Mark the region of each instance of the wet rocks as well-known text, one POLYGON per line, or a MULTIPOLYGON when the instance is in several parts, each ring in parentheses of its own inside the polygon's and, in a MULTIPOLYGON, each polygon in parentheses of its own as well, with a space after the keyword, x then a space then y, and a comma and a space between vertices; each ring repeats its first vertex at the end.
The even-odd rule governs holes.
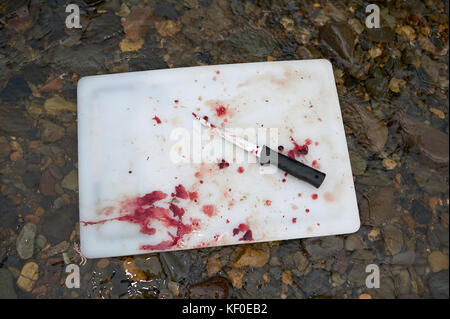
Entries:
POLYGON ((154 255, 150 256, 145 255, 143 256, 137 256, 135 259, 136 266, 144 272, 150 277, 154 277, 159 276, 164 273, 160 262, 158 256, 154 255))
POLYGON ((449 136, 435 128, 428 125, 416 118, 404 113, 398 113, 396 118, 402 129, 402 134, 408 146, 412 147, 417 146, 420 151, 427 157, 433 161, 440 164, 449 164, 449 136))
POLYGON ((33 288, 39 276, 39 267, 37 263, 33 262, 27 262, 23 267, 20 273, 20 275, 17 281, 17 286, 21 289, 27 292, 30 292, 33 288))
POLYGON ((306 277, 302 286, 301 284, 302 289, 308 297, 313 297, 322 295, 329 291, 330 287, 329 278, 329 274, 325 270, 317 269, 311 271, 306 277))
POLYGON ((378 69, 374 72, 374 73, 372 77, 365 81, 366 88, 369 94, 372 98, 381 98, 385 96, 388 91, 389 85, 389 80, 386 74, 382 71, 378 69))
POLYGON ((146 274, 136 265, 134 258, 130 257, 127 257, 122 264, 123 269, 126 274, 131 280, 136 281, 146 280, 147 278, 146 274))
POLYGON ((410 250, 408 251, 407 251, 394 255, 392 259, 392 264, 401 265, 411 265, 414 263, 416 255, 414 251, 410 250))
POLYGON ((351 29, 347 23, 341 22, 336 23, 328 23, 321 27, 319 34, 320 40, 327 45, 327 47, 340 57, 345 60, 349 61, 353 61, 354 45, 354 37, 353 33, 351 29))
POLYGON ((273 41, 269 38, 265 37, 255 33, 241 31, 231 35, 228 39, 228 43, 230 47, 232 52, 237 55, 244 56, 254 57, 258 58, 265 57, 271 53, 275 46, 273 41))
POLYGON ((449 272, 444 270, 437 273, 434 273, 429 277, 428 282, 428 286, 430 290, 430 292, 433 298, 438 299, 448 299, 449 297, 449 272))
POLYGON ((386 248, 387 253, 391 254, 389 255, 394 255, 398 254, 401 250, 403 246, 403 235, 401 230, 395 226, 391 224, 388 224, 384 229, 384 240, 386 248))
POLYGON ((48 114, 55 116, 67 111, 72 112, 76 112, 77 108, 76 104, 68 101, 61 97, 57 95, 54 96, 46 100, 44 104, 44 108, 48 114))
POLYGON ((220 255, 218 254, 214 254, 213 256, 209 258, 206 265, 208 274, 208 276, 212 276, 216 274, 222 267, 222 265, 220 259, 220 255))
POLYGON ((265 265, 268 261, 270 256, 270 253, 268 249, 264 249, 254 248, 251 246, 246 246, 242 252, 238 256, 234 263, 234 267, 261 267, 265 265))
POLYGON ((343 241, 341 237, 335 236, 326 236, 326 237, 306 239, 302 241, 304 247, 312 259, 315 260, 322 259, 335 254, 343 249, 343 241))
POLYGON ((8 141, 5 137, 1 136, 0 137, 0 159, 1 159, 9 155, 11 151, 11 148, 8 141))
POLYGON ((189 289, 189 297, 193 299, 226 299, 228 296, 229 286, 228 282, 225 278, 221 277, 214 277, 207 280, 192 286, 189 289))
POLYGON ((0 131, 3 131, 11 135, 16 136, 26 136, 31 127, 30 122, 24 114, 21 109, 13 107, 8 106, 3 103, 0 107, 0 131))
POLYGON ((432 214, 419 200, 415 199, 412 203, 411 208, 411 213, 414 220, 420 224, 427 224, 431 222, 432 218, 432 214))
POLYGON ((384 121, 378 119, 367 109, 354 103, 343 103, 342 111, 343 115, 344 123, 351 128, 352 132, 360 143, 366 146, 374 152, 381 152, 385 146, 388 136, 388 130, 384 121))
POLYGON ((235 268, 230 269, 232 270, 227 271, 227 274, 230 280, 231 280, 232 286, 238 289, 241 289, 243 284, 244 283, 242 283, 245 272, 243 269, 235 268))
POLYGON ((41 131, 41 137, 42 141, 51 143, 56 141, 60 139, 65 135, 65 131, 64 127, 62 127, 48 120, 41 119, 39 123, 41 131))
POLYGON ((4 268, 0 268, 0 299, 16 299, 17 297, 15 290, 13 281, 13 277, 9 270, 4 268))
POLYGON ((36 234, 37 228, 36 224, 30 223, 25 224, 17 238, 16 244, 16 248, 19 256, 23 259, 28 259, 33 256, 34 248, 34 242, 36 234))
POLYGON ((40 179, 41 177, 40 173, 35 171, 31 171, 27 170, 23 175, 22 178, 24 185, 29 188, 33 189, 38 187, 40 183, 40 179))
POLYGON ((47 238, 50 243, 56 244, 68 239, 74 227, 75 222, 78 218, 78 208, 72 205, 67 205, 67 206, 54 210, 49 211, 41 218, 42 222, 42 231, 43 235, 47 238))
POLYGON ((433 251, 428 257, 428 261, 433 272, 439 272, 443 270, 448 270, 449 266, 449 256, 442 253, 443 252, 437 251, 433 251))
POLYGON ((364 217, 368 218, 370 221, 376 225, 381 225, 396 216, 395 207, 395 199, 394 195, 396 190, 392 187, 385 186, 387 187, 376 187, 368 196, 369 202, 363 205, 369 205, 369 209, 363 211, 364 217))

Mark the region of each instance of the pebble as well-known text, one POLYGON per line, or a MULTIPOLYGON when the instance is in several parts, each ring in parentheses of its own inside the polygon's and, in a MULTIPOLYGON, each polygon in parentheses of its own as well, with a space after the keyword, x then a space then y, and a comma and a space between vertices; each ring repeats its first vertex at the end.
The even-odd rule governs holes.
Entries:
POLYGON ((433 298, 438 299, 448 299, 449 297, 449 272, 444 270, 439 272, 431 274, 428 280, 428 286, 430 290, 430 292, 433 298))
POLYGON ((360 155, 357 153, 353 151, 349 151, 350 159, 352 170, 353 175, 357 176, 362 175, 364 174, 366 170, 367 164, 366 160, 360 155))
POLYGON ((77 172, 76 170, 72 170, 70 173, 65 176, 61 183, 61 186, 65 188, 70 190, 75 191, 78 189, 78 179, 77 172))
POLYGON ((427 224, 431 222, 432 218, 432 214, 419 200, 415 199, 412 203, 411 208, 411 213, 413 218, 417 223, 422 224, 427 224))
POLYGON ((109 259, 103 258, 101 259, 96 263, 98 264, 96 264, 99 269, 104 269, 108 267, 110 263, 109 259))
POLYGON ((132 6, 130 12, 128 16, 123 24, 124 31, 128 39, 132 41, 137 41, 144 37, 145 33, 150 29, 151 25, 147 22, 151 15, 151 11, 149 7, 132 6))
POLYGON ((222 266, 220 259, 220 255, 218 254, 214 254, 213 256, 209 258, 206 265, 208 276, 210 276, 210 277, 214 275, 220 270, 221 270, 222 266))
POLYGON ((449 266, 449 256, 444 254, 440 251, 432 251, 428 257, 428 261, 433 272, 439 272, 443 270, 448 270, 449 266))
POLYGON ((242 252, 239 255, 235 261, 234 264, 235 267, 261 267, 265 265, 269 261, 270 253, 268 249, 253 248, 253 246, 246 246, 242 252))
POLYGON ((341 237, 335 236, 326 236, 326 237, 306 239, 302 241, 303 244, 311 259, 315 260, 322 259, 335 254, 343 248, 343 241, 341 237))
POLYGON ((75 103, 68 101, 61 97, 57 95, 56 95, 44 101, 44 108, 48 114, 52 115, 53 116, 58 116, 60 113, 69 111, 71 112, 75 112, 77 111, 77 107, 75 103))
POLYGON ((39 267, 37 263, 33 262, 29 262, 24 265, 22 269, 19 277, 17 281, 17 286, 21 289, 27 292, 31 292, 39 276, 39 267))
POLYGON ((10 145, 8 141, 5 137, 1 136, 0 137, 0 159, 5 157, 9 155, 11 151, 11 149, 10 145))
POLYGON ((308 297, 312 297, 319 296, 329 291, 330 287, 329 278, 329 274, 323 270, 318 269, 316 270, 312 270, 306 277, 304 281, 303 285, 301 285, 302 289, 308 297))
POLYGON ((17 252, 21 259, 28 259, 32 257, 34 252, 34 245, 37 228, 36 224, 30 223, 26 223, 22 229, 17 238, 16 245, 17 252))
POLYGON ((392 264, 401 265, 410 265, 414 264, 415 258, 416 255, 414 251, 410 250, 408 251, 407 251, 394 255, 392 260, 392 264))
POLYGON ((403 235, 401 230, 395 226, 391 224, 388 224, 384 229, 384 240, 386 247, 386 252, 390 254, 390 255, 394 255, 398 254, 401 250, 403 246, 403 235))
POLYGON ((179 281, 184 278, 188 277, 191 265, 191 253, 184 251, 178 251, 176 252, 171 252, 161 253, 160 258, 163 268, 168 275, 175 281, 179 281))
POLYGON ((340 57, 345 60, 349 61, 353 61, 353 56, 355 44, 354 43, 354 36, 352 31, 348 24, 343 22, 336 23, 328 23, 321 27, 319 34, 320 40, 324 42, 328 46, 340 57))
POLYGON ((293 256, 294 262, 298 270, 302 272, 303 271, 305 270, 309 263, 309 261, 307 257, 303 254, 300 252, 295 252, 293 256))
POLYGON ((346 281, 345 277, 339 273, 335 272, 333 272, 331 276, 331 279, 334 285, 339 286, 343 285, 346 281))
POLYGON ((124 260, 122 267, 125 273, 128 277, 134 281, 137 281, 146 280, 147 278, 146 274, 136 266, 135 260, 131 257, 129 257, 124 260))
POLYGON ((41 138, 43 142, 47 142, 50 143, 55 142, 62 138, 65 134, 65 130, 64 127, 62 127, 48 120, 41 119, 39 123, 41 134, 41 138))
POLYGON ((348 236, 345 241, 345 246, 346 250, 351 251, 368 248, 365 242, 363 241, 362 237, 357 234, 353 234, 349 236, 348 236))
POLYGON ((153 277, 159 276, 164 273, 160 262, 158 256, 154 255, 147 256, 143 255, 145 256, 138 256, 135 258, 136 266, 147 274, 153 277))
POLYGON ((233 287, 240 289, 242 288, 242 282, 245 272, 243 269, 239 268, 232 268, 231 270, 227 271, 227 274, 231 281, 233 287))

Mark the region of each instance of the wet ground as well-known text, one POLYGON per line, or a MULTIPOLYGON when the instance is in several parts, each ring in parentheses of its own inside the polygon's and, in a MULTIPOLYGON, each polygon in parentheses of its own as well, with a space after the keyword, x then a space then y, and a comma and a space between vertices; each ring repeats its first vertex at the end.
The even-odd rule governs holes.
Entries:
POLYGON ((366 1, 240 1, 236 0, 128 1, 69 1, 79 4, 82 29, 66 29, 65 0, 21 0, 0 2, 0 298, 181 298, 185 297, 260 298, 449 298, 449 284, 448 105, 448 1, 394 1, 380 3, 381 29, 366 29, 366 1), (77 167, 76 86, 79 78, 87 75, 213 64, 317 58, 324 57, 332 61, 343 114, 362 223, 359 232, 350 235, 224 247, 96 260, 88 260, 81 268, 81 289, 68 289, 65 285, 66 265, 83 261, 73 248, 79 242, 77 167), (379 265, 380 288, 366 288, 366 267, 369 263, 379 265))

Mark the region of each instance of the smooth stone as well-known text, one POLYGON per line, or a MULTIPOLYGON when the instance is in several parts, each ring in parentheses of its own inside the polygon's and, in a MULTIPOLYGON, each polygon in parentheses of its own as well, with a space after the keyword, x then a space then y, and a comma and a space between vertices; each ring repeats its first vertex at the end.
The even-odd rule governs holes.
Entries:
POLYGON ((401 230, 395 226, 391 224, 388 224, 384 229, 384 241, 386 246, 386 250, 390 255, 394 255, 398 254, 401 250, 403 246, 403 235, 401 230))
POLYGON ((431 274, 428 280, 428 286, 431 294, 433 298, 438 299, 448 299, 449 297, 449 272, 445 270, 435 273, 431 274))
POLYGON ((16 299, 17 297, 14 286, 13 277, 10 271, 9 270, 4 268, 0 268, 0 299, 16 299))
POLYGON ((415 199, 412 203, 411 208, 411 213, 413 218, 417 223, 422 224, 427 224, 431 222, 432 218, 432 214, 420 201, 415 199))
POLYGON ((16 245, 17 252, 21 259, 28 259, 32 257, 34 252, 34 242, 37 229, 36 225, 32 223, 25 224, 17 238, 16 245))
POLYGON ((304 282, 301 286, 302 289, 306 294, 309 297, 319 296, 329 291, 330 285, 329 281, 330 277, 329 273, 323 270, 319 269, 320 270, 313 270, 308 274, 304 280, 304 282))
POLYGON ((207 280, 194 285, 189 288, 189 294, 190 298, 195 299, 226 299, 228 296, 229 286, 228 282, 225 278, 221 277, 214 277, 207 280))
POLYGON ((326 257, 331 256, 335 254, 343 248, 343 239, 336 236, 328 236, 324 237, 307 239, 301 241, 312 260, 322 259, 326 257))

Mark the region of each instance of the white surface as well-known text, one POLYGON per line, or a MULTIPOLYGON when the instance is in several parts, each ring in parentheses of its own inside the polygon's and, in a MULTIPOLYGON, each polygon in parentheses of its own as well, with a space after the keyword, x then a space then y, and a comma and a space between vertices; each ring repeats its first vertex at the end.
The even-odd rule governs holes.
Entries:
MULTIPOLYGON (((255 242, 280 240, 357 232, 360 222, 348 152, 338 98, 331 65, 327 60, 305 60, 194 67, 85 77, 78 82, 78 128, 80 221, 96 221, 115 218, 132 212, 124 211, 122 203, 128 198, 135 198, 157 190, 167 193, 168 197, 156 204, 167 209, 175 186, 182 183, 188 191, 198 191, 198 202, 180 199, 177 204, 185 209, 183 224, 196 217, 199 221, 198 229, 186 235, 170 250, 247 243, 241 240, 243 233, 233 236, 233 231, 241 222, 249 225, 255 242), (183 127, 192 132, 194 119, 191 112, 209 117, 211 123, 227 127, 256 128, 261 126, 279 129, 278 144, 283 145, 286 151, 293 148, 290 135, 301 145, 307 138, 312 141, 308 154, 296 159, 310 165, 315 159, 327 176, 319 190, 278 170, 275 174, 260 174, 260 164, 230 163, 229 167, 219 170, 217 164, 173 164, 168 154, 176 141, 170 139, 170 134, 175 127, 183 127), (214 107, 215 100, 228 107, 227 122, 217 116, 214 107), (214 203, 218 214, 212 218, 202 212, 201 206, 214 203), (153 118, 156 114, 163 121, 159 126, 153 118), (236 171, 240 165, 246 170, 242 175, 236 171), (197 171, 203 172, 201 178, 194 177, 197 171), (317 200, 312 200, 312 194, 318 194, 317 200), (272 202, 270 206, 264 205, 268 199, 272 202)), ((154 235, 142 234, 138 224, 114 220, 102 224, 88 225, 80 223, 81 249, 86 258, 94 258, 149 253, 139 248, 143 245, 153 245, 170 238, 168 232, 175 234, 176 228, 166 227, 159 222, 152 222, 151 226, 157 230, 154 235)))

